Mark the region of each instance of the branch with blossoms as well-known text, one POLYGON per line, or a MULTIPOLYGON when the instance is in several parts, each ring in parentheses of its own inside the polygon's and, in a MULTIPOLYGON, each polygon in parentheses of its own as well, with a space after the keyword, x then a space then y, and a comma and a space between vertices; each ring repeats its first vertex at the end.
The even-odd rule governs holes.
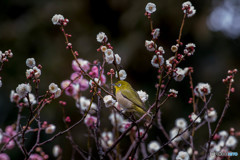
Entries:
MULTIPOLYGON (((219 131, 226 112, 230 105, 230 96, 235 90, 233 86, 235 74, 237 73, 237 69, 229 70, 228 75, 223 81, 227 87, 226 101, 220 119, 214 107, 208 107, 212 96, 210 84, 201 82, 196 85, 193 79, 194 68, 190 67, 180 68, 181 63, 194 55, 196 46, 194 43, 182 43, 182 36, 184 25, 188 19, 195 15, 196 11, 191 2, 187 1, 182 4, 183 16, 176 42, 170 48, 170 52, 166 53, 163 47, 157 44, 157 40, 160 39, 160 28, 154 28, 154 21, 151 16, 157 11, 155 3, 148 3, 145 8, 145 14, 150 24, 151 36, 150 40, 145 41, 146 50, 152 53, 152 58, 151 63, 156 72, 156 76, 157 82, 155 86, 156 97, 154 101, 147 104, 149 95, 144 91, 140 90, 135 92, 137 96, 144 105, 144 114, 139 115, 136 108, 131 108, 131 112, 119 99, 114 88, 115 83, 119 81, 127 81, 127 70, 123 69, 121 62, 123 60, 120 53, 116 54, 114 48, 109 41, 107 35, 103 32, 98 33, 96 39, 100 44, 97 51, 101 60, 95 60, 91 62, 83 58, 70 41, 71 36, 66 30, 69 20, 59 14, 53 15, 52 20, 53 24, 57 26, 63 34, 67 51, 73 56, 72 66, 73 72, 66 80, 63 80, 59 87, 56 83, 51 83, 44 93, 39 93, 40 79, 42 70, 42 66, 36 63, 35 58, 28 58, 26 61, 26 81, 18 85, 10 94, 10 102, 15 103, 18 110, 18 114, 15 123, 6 127, 4 131, 0 130, 0 140, 1 148, 0 159, 10 159, 6 151, 17 147, 22 153, 25 159, 36 160, 50 159, 51 155, 57 159, 62 159, 62 155, 64 151, 64 146, 58 145, 54 145, 52 155, 45 150, 44 145, 52 142, 59 137, 65 138, 70 142, 72 151, 71 158, 75 160, 76 154, 83 159, 127 159, 131 160, 136 159, 152 159, 166 160, 170 158, 178 160, 182 160, 215 159, 217 155, 209 154, 216 152, 227 152, 234 151, 237 144, 237 138, 240 132, 232 128, 228 131, 219 131), (192 106, 192 112, 189 113, 189 122, 184 117, 176 119, 175 124, 172 129, 168 131, 162 122, 162 107, 173 98, 177 98, 180 93, 175 89, 171 88, 172 84, 176 82, 180 82, 187 79, 189 80, 189 87, 191 94, 187 103, 192 106), (57 132, 58 127, 52 122, 47 122, 41 114, 42 111, 55 100, 58 100, 62 111, 62 118, 65 129, 57 132), (65 109, 68 105, 62 96, 64 94, 71 97, 75 104, 80 118, 75 122, 72 121, 72 115, 65 109), (76 141, 72 130, 77 126, 85 129, 86 140, 82 148, 76 141), (195 141, 198 137, 194 135, 206 125, 209 136, 204 142, 203 140, 200 148, 195 141), (108 113, 103 113, 103 106, 109 110, 109 114, 108 118, 111 123, 111 128, 102 122, 108 113), (162 132, 165 137, 157 136, 147 136, 152 134, 154 130, 158 130, 162 132), (32 146, 29 145, 29 136, 35 136, 34 141, 32 146), (43 133, 53 135, 48 139, 44 139, 43 133), (212 123, 216 123, 216 127, 212 128, 212 123), (121 147, 127 142, 127 147, 121 147), (106 68, 112 68, 107 71, 106 68)), ((11 49, 4 53, 0 52, 1 72, 4 63, 13 56, 11 49)), ((130 101, 132 97, 126 97, 133 105, 135 101, 130 101)), ((2 86, 2 82, 0 77, 0 86, 2 86)))

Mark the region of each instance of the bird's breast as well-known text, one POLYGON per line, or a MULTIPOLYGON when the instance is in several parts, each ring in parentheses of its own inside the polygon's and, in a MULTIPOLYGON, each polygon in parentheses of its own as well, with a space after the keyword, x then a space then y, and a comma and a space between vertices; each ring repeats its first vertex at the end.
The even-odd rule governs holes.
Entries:
POLYGON ((126 98, 122 96, 121 91, 118 91, 116 94, 116 98, 118 102, 122 107, 126 109, 131 108, 132 108, 133 103, 129 100, 126 98))

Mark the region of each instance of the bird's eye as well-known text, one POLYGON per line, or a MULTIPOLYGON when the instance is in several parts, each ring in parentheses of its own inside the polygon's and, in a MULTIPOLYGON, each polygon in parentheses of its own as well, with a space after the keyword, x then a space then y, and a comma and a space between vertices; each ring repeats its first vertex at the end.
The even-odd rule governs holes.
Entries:
POLYGON ((116 85, 119 87, 121 87, 121 84, 116 85))

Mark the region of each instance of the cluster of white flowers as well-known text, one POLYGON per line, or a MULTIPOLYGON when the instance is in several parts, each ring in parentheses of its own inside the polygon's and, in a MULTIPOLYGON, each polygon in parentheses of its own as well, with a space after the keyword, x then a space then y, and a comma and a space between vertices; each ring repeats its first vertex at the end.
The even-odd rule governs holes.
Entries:
POLYGON ((32 88, 30 85, 31 84, 26 84, 22 83, 21 85, 20 83, 16 89, 16 91, 19 97, 22 98, 27 96, 27 94, 31 92, 32 88))
POLYGON ((108 38, 104 32, 100 32, 98 33, 96 38, 99 43, 103 43, 108 41, 108 38))
POLYGON ((91 104, 91 107, 89 111, 90 114, 94 114, 95 113, 97 109, 97 106, 93 101, 92 104, 91 103, 91 100, 86 98, 87 97, 81 96, 78 100, 77 102, 76 100, 76 107, 80 109, 82 109, 80 110, 84 112, 87 111, 89 109, 90 105, 91 104))
POLYGON ((113 144, 113 136, 112 132, 102 132, 101 137, 101 144, 103 148, 107 149, 109 147, 113 144))
POLYGON ((61 25, 61 22, 65 20, 64 19, 63 15, 59 14, 55 14, 52 18, 52 23, 55 25, 61 25))
MULTIPOLYGON (((211 142, 210 147, 210 152, 228 152, 234 150, 236 148, 238 141, 236 137, 232 135, 229 135, 227 131, 223 130, 219 132, 217 132, 219 133, 215 135, 214 141, 211 142)), ((212 159, 211 155, 207 158, 213 160, 214 160, 214 156, 212 159)))
POLYGON ((154 13, 156 10, 156 5, 153 3, 150 2, 146 5, 145 10, 146 12, 150 14, 154 13))
POLYGON ((184 50, 184 54, 188 55, 189 56, 190 56, 194 54, 196 45, 193 43, 188 43, 185 48, 184 50))
POLYGON ((151 41, 147 40, 145 42, 145 46, 147 50, 151 52, 156 51, 154 50, 158 47, 157 46, 154 41, 150 40, 151 41))
POLYGON ((58 86, 57 84, 53 83, 52 82, 49 86, 49 92, 55 95, 53 96, 56 98, 58 98, 60 95, 61 97, 61 90, 58 86))
POLYGON ((193 17, 191 16, 195 15, 196 11, 194 7, 193 5, 192 7, 192 3, 189 1, 185 2, 182 4, 182 9, 185 14, 187 14, 187 17, 193 17))
POLYGON ((199 117, 194 113, 193 112, 190 116, 191 121, 194 121, 196 122, 194 123, 201 123, 201 118, 199 117), (197 117, 198 117, 198 118, 197 119, 197 117), (196 120, 197 121, 195 121, 195 120, 196 120))
POLYGON ((127 74, 125 70, 123 70, 123 69, 119 71, 118 75, 117 73, 115 75, 117 79, 118 77, 118 76, 119 73, 120 80, 125 80, 127 78, 127 74))
POLYGON ((198 84, 194 89, 194 94, 199 97, 202 97, 210 94, 211 92, 211 88, 209 84, 207 83, 198 83, 198 84))
POLYGON ((116 104, 116 99, 115 101, 111 95, 106 95, 103 99, 104 102, 106 107, 108 108, 109 107, 114 106, 115 102, 116 104))
POLYGON ((41 75, 41 70, 40 68, 36 66, 36 62, 34 58, 28 58, 26 61, 26 66, 30 68, 31 69, 27 69, 26 72, 26 77, 27 79, 34 78, 39 78, 41 75))
POLYGON ((12 58, 13 56, 13 54, 11 50, 8 50, 3 53, 4 52, 0 51, 0 62, 3 63, 3 62, 7 61, 8 58, 12 58))
POLYGON ((183 69, 179 67, 177 67, 175 72, 173 73, 174 79, 175 81, 179 81, 179 82, 183 80, 185 76, 189 69, 190 68, 186 67, 183 69))
POLYGON ((152 66, 156 68, 159 68, 162 64, 163 66, 164 61, 164 57, 161 55, 154 55, 151 61, 152 66))
MULTIPOLYGON (((169 134, 171 139, 173 138, 180 133, 186 129, 187 125, 187 121, 183 118, 180 118, 176 119, 175 123, 175 127, 170 130, 170 134, 169 134)), ((189 132, 188 131, 184 132, 181 136, 176 137, 172 142, 172 143, 177 144, 183 139, 187 139, 189 136, 189 132)))
POLYGON ((152 153, 157 152, 160 148, 160 144, 156 141, 152 141, 149 143, 147 148, 149 153, 152 153))
POLYGON ((47 134, 51 134, 55 132, 56 128, 56 126, 52 124, 49 124, 51 125, 47 125, 49 126, 45 128, 45 133, 47 134))
POLYGON ((145 92, 141 90, 136 92, 138 93, 138 94, 142 102, 145 103, 148 99, 149 95, 145 92))
POLYGON ((188 153, 183 151, 180 151, 177 156, 176 159, 177 160, 189 160, 190 158, 188 153))

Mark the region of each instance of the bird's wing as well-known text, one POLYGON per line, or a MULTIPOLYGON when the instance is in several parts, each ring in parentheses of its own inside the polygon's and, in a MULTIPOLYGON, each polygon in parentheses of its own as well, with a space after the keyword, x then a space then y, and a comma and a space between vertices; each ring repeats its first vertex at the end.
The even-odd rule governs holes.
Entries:
POLYGON ((121 92, 122 96, 130 101, 134 104, 143 109, 144 109, 143 106, 144 105, 136 91, 135 92, 133 88, 129 89, 121 89, 121 92))

